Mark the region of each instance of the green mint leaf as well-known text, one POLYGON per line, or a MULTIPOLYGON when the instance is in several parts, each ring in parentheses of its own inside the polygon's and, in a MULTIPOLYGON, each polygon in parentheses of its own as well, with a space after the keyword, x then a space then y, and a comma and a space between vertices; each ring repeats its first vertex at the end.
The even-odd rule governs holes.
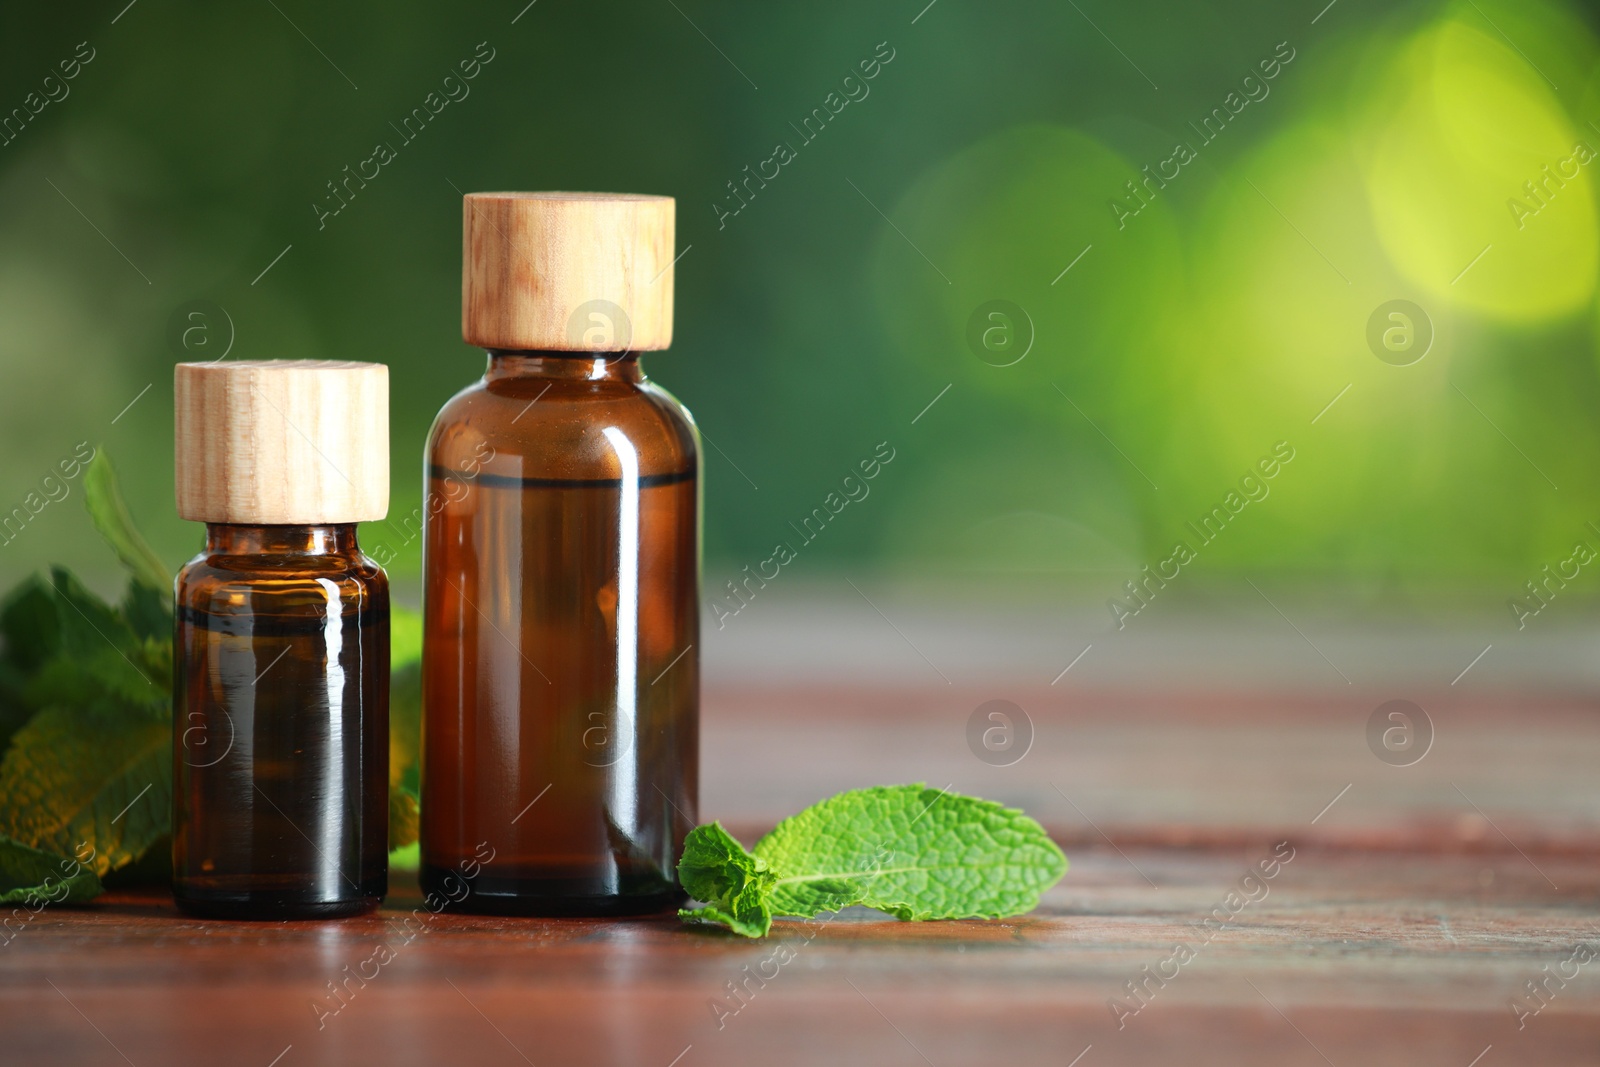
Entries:
POLYGON ((99 447, 88 465, 83 476, 86 506, 94 526, 139 583, 170 594, 174 578, 136 528, 123 498, 115 472, 104 447, 99 447))
POLYGON ((27 723, 36 710, 22 694, 25 688, 25 680, 6 664, 0 662, 0 754, 5 751, 15 733, 27 723))
POLYGON ((100 881, 87 861, 87 852, 80 853, 86 860, 83 864, 74 858, 32 848, 12 839, 0 836, 0 905, 20 904, 35 908, 48 904, 77 903, 91 899, 103 891, 100 881))
POLYGON ((4 751, 11 738, 39 708, 29 693, 32 678, 41 665, 56 656, 60 643, 54 590, 37 576, 30 576, 7 594, 0 606, 0 752, 4 751))
POLYGON ((679 914, 686 919, 723 925, 745 937, 762 937, 768 933, 773 916, 767 899, 774 878, 765 861, 749 852, 717 823, 697 826, 687 835, 678 870, 680 884, 691 897, 707 904, 701 909, 682 909, 679 914))
POLYGON ((1010 917, 1034 909, 1042 893, 1064 876, 1067 858, 1033 818, 997 803, 913 784, 877 787, 838 794, 782 822, 754 848, 776 874, 769 900, 774 914, 808 916, 853 905, 871 906, 906 920, 1010 917))
POLYGON ((84 706, 110 697, 155 710, 168 706, 171 674, 172 618, 169 596, 132 581, 120 610, 113 609, 62 569, 56 571, 50 584, 33 575, 9 592, 0 609, 0 753, 14 733, 40 708, 51 705, 84 706))
POLYGON ((28 695, 35 707, 55 704, 79 707, 98 702, 103 695, 152 710, 170 709, 171 639, 140 638, 123 616, 87 589, 65 569, 53 568, 52 574, 59 647, 54 658, 37 669, 27 685, 28 695))
POLYGON ((174 637, 172 598, 171 591, 154 589, 134 579, 129 585, 120 608, 123 618, 135 635, 142 640, 170 646, 174 637))
POLYGON ((51 706, 40 711, 16 734, 0 765, 0 833, 28 846, 66 855, 84 855, 92 848, 92 860, 86 863, 100 876, 134 861, 170 830, 172 779, 172 731, 170 708, 165 713, 104 700, 88 706, 51 706))
POLYGON ((3 660, 22 674, 29 674, 60 651, 60 638, 56 598, 53 588, 37 575, 31 575, 8 593, 0 610, 0 636, 4 641, 3 660))

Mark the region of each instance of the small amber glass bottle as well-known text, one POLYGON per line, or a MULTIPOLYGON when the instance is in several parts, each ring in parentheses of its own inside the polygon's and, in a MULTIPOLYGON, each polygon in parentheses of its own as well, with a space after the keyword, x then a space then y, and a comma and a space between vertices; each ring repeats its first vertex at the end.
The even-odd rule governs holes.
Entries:
POLYGON ((178 364, 175 377, 178 511, 184 518, 207 523, 206 546, 178 575, 175 586, 173 887, 176 901, 186 912, 209 917, 251 919, 318 918, 355 914, 374 908, 387 889, 389 602, 387 577, 357 546, 355 522, 383 518, 388 496, 387 368, 376 364, 308 361, 178 364))
POLYGON ((699 447, 693 420, 675 398, 645 378, 635 353, 671 343, 673 202, 670 198, 577 194, 504 194, 466 196, 463 336, 489 352, 486 376, 448 402, 436 420, 428 444, 425 548, 421 877, 424 890, 440 892, 484 844, 495 851, 457 907, 497 913, 614 915, 657 911, 682 901, 674 864, 696 815, 698 758, 699 447))

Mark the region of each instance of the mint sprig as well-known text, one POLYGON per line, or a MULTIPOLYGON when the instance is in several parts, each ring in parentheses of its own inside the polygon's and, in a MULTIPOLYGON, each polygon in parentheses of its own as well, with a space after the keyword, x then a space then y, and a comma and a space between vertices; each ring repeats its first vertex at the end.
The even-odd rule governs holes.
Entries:
POLYGON ((172 575, 136 527, 122 495, 119 482, 105 449, 97 448, 84 473, 85 502, 88 512, 96 529, 130 572, 135 585, 170 594, 172 575))
POLYGON ((690 831, 678 871, 684 890, 707 906, 679 911, 686 920, 721 925, 750 938, 767 935, 774 915, 808 917, 852 906, 874 907, 904 920, 1011 917, 1033 910, 1043 892, 1065 875, 1067 858, 1033 818, 995 802, 917 784, 873 787, 841 793, 784 820, 749 852, 715 822, 690 831))
MULTIPOLYGON (((91 899, 101 891, 101 884, 93 868, 57 854, 32 848, 5 837, 0 837, 0 905, 25 904, 35 910, 48 903, 78 903, 91 899)), ((9 940, 4 931, 0 932, 0 939, 9 940)))

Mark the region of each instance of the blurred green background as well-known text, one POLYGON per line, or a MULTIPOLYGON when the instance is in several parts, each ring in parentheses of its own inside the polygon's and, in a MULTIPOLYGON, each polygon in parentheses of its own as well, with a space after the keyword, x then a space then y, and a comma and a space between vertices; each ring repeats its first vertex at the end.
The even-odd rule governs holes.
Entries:
MULTIPOLYGON (((884 440, 897 458, 801 555, 800 567, 951 578, 1082 579, 1100 600, 1186 539, 1209 581, 1256 574, 1381 597, 1441 589, 1487 589, 1503 600, 1600 533, 1600 378, 1597 372, 1595 159, 1600 133, 1595 11, 1548 0, 1147 4, 941 1, 769 6, 697 0, 328 6, 277 0, 230 5, 115 0, 0 13, 0 108, 12 116, 0 158, 0 511, 46 501, 0 553, 4 582, 54 560, 109 581, 115 565, 82 516, 80 485, 53 503, 42 479, 83 440, 110 448, 138 520, 174 567, 196 549, 201 532, 172 511, 170 366, 179 358, 212 358, 232 332, 231 358, 355 358, 392 365, 395 519, 421 505, 421 447, 434 411, 482 372, 483 356, 459 342, 460 192, 491 189, 600 189, 678 197, 677 342, 645 367, 695 411, 707 438, 706 543, 710 587, 763 559, 884 440), (382 140, 397 156, 333 217, 328 189, 382 140), (1294 452, 1260 499, 1231 509, 1226 496, 1282 441, 1294 452), (216 307, 185 353, 172 324, 198 300, 216 307), (455 94, 408 144, 394 127, 448 90, 455 94), (1239 512, 1210 544, 1188 530, 1217 504, 1239 512), (793 156, 737 200, 728 185, 765 166, 781 142, 793 156), (474 54, 493 56, 462 89, 443 80, 474 54), (1394 299, 1416 305, 1401 321, 1379 310, 1394 299)), ((381 523, 362 537, 397 550, 396 577, 415 581, 420 543, 381 523)))

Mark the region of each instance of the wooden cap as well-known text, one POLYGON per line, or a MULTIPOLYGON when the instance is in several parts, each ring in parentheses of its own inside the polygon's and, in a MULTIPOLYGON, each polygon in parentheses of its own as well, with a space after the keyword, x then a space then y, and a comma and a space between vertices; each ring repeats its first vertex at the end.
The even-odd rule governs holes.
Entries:
POLYGON ((670 346, 673 325, 675 202, 671 197, 602 193, 538 192, 467 193, 464 198, 462 331, 464 341, 485 348, 568 351, 662 350, 670 346))
POLYGON ((388 367, 377 363, 297 360, 181 363, 175 367, 176 494, 179 516, 192 521, 243 524, 327 524, 377 520, 387 515, 389 489, 388 367))

